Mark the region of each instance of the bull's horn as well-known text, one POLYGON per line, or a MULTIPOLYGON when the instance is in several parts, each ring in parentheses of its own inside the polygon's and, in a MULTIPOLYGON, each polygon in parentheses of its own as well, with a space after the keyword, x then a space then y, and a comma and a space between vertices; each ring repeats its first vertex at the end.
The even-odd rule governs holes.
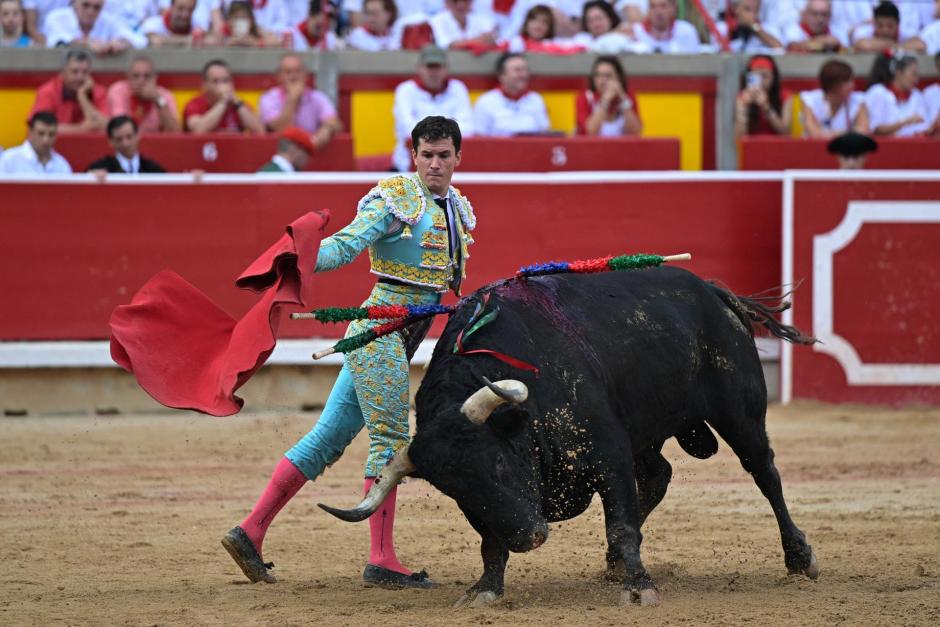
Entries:
POLYGON ((331 507, 321 503, 317 505, 322 509, 342 520, 349 522, 359 522, 371 516, 383 503, 391 490, 398 484, 401 479, 415 470, 415 466, 411 461, 408 454, 408 446, 398 452, 380 472, 369 491, 359 505, 355 509, 345 510, 331 507))
POLYGON ((484 378, 485 386, 480 389, 468 398, 461 407, 461 413, 475 424, 483 424, 488 418, 495 408, 504 403, 518 404, 527 400, 528 392, 527 386, 522 381, 507 379, 493 383, 484 378))

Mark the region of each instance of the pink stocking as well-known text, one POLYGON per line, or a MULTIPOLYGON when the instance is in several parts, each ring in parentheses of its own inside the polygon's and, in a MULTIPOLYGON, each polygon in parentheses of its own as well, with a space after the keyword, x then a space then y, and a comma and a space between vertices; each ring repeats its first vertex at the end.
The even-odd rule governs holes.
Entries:
MULTIPOLYGON (((399 562, 394 550, 393 535, 397 489, 397 485, 391 491, 377 511, 369 518, 370 534, 370 553, 368 563, 404 574, 408 575, 412 573, 399 562)), ((374 478, 366 477, 363 491, 368 492, 374 482, 374 478)))
POLYGON ((259 555, 262 555, 262 544, 267 530, 276 515, 308 480, 289 459, 285 457, 278 463, 268 484, 250 514, 240 525, 254 545, 259 555))

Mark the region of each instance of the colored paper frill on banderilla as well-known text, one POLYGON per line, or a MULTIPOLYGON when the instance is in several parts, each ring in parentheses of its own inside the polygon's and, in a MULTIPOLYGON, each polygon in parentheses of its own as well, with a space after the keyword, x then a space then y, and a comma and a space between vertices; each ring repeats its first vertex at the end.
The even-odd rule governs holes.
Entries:
POLYGON ((238 412, 245 401, 234 394, 263 364, 274 349, 283 306, 311 307, 312 299, 312 282, 320 241, 330 214, 324 211, 308 213, 287 226, 286 234, 250 265, 236 280, 235 286, 261 294, 258 301, 241 319, 236 320, 190 283, 171 270, 164 270, 153 277, 136 293, 130 304, 117 307, 111 317, 111 355, 115 362, 134 375, 141 387, 157 401, 168 407, 194 410, 217 416, 227 416, 238 412))

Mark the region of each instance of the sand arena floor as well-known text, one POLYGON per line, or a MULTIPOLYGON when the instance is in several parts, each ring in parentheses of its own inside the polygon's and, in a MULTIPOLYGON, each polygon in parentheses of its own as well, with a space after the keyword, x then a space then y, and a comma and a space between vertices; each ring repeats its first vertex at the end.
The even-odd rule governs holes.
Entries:
POLYGON ((578 519, 554 525, 548 543, 533 553, 510 556, 504 601, 491 608, 452 610, 449 606, 481 573, 478 538, 452 502, 423 481, 411 481, 400 490, 397 541, 400 558, 410 566, 427 569, 443 586, 433 591, 392 591, 363 588, 360 577, 368 545, 367 525, 341 523, 315 507, 317 501, 351 506, 359 495, 366 442, 361 435, 340 462, 315 484, 306 486, 274 522, 265 544, 265 558, 276 562, 277 585, 249 584, 219 544, 222 534, 246 515, 282 452, 315 421, 316 414, 249 415, 218 419, 184 413, 104 417, 2 418, 0 433, 0 624, 158 625, 169 624, 389 625, 682 624, 861 624, 938 625, 940 616, 940 410, 891 411, 801 404, 769 411, 768 425, 792 514, 816 550, 822 572, 818 581, 786 576, 777 528, 769 506, 725 445, 712 460, 696 461, 671 444, 666 451, 676 471, 668 495, 644 528, 643 559, 664 595, 660 608, 618 607, 619 587, 600 579, 605 545, 599 502, 578 519))

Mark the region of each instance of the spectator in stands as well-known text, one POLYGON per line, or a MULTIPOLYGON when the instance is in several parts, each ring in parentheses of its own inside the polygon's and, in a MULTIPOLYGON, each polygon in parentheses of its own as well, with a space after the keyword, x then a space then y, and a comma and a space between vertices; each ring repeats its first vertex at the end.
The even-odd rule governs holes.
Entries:
POLYGON ((749 60, 746 73, 742 80, 742 88, 737 97, 735 115, 735 136, 752 135, 785 135, 789 133, 792 113, 792 100, 789 93, 781 89, 779 71, 773 58, 767 55, 756 55, 749 60))
POLYGON ((270 161, 261 167, 257 172, 296 172, 304 170, 311 156, 316 149, 307 131, 296 127, 288 127, 280 132, 277 144, 277 152, 270 161))
POLYGON ((585 51, 585 46, 567 40, 556 40, 555 25, 555 14, 549 6, 542 4, 537 4, 527 11, 520 33, 509 38, 506 43, 508 52, 526 52, 550 54, 574 54, 585 51))
POLYGON ((273 43, 270 45, 279 45, 290 24, 287 0, 217 0, 223 15, 227 15, 231 10, 232 4, 247 4, 252 14, 252 18, 258 29, 273 43))
POLYGON ((473 125, 473 113, 467 88, 463 82, 449 76, 446 52, 434 44, 424 47, 420 52, 416 78, 405 81, 396 87, 394 95, 393 115, 395 124, 396 144, 392 158, 392 167, 398 171, 409 171, 412 163, 412 154, 407 145, 412 130, 418 122, 429 116, 438 115, 453 119, 458 123, 463 137, 472 136, 475 132, 473 125))
POLYGON ((296 53, 287 53, 281 57, 277 78, 279 85, 262 94, 259 106, 261 118, 269 130, 278 131, 291 127, 299 127, 312 136, 312 140, 317 149, 322 149, 328 145, 333 135, 343 129, 331 100, 323 93, 309 86, 309 76, 302 57, 296 53))
POLYGON ((119 116, 130 116, 143 133, 170 132, 177 132, 181 130, 176 103, 171 93, 157 84, 157 74, 152 60, 146 56, 136 56, 131 62, 128 69, 127 78, 114 83, 108 88, 107 95, 108 110, 112 118, 119 116))
POLYGON ((20 0, 0 0, 0 48, 18 48, 29 47, 33 45, 33 41, 24 31, 24 15, 20 0))
POLYGON ((532 8, 537 5, 547 6, 553 14, 554 30, 554 37, 560 40, 566 40, 572 38, 582 30, 583 24, 583 8, 584 0, 512 0, 512 5, 509 10, 507 18, 499 18, 500 12, 495 12, 500 21, 499 26, 501 39, 510 39, 521 32, 525 21, 525 17, 532 8))
POLYGON ((896 4, 889 1, 882 1, 873 11, 873 22, 860 25, 852 32, 853 47, 856 52, 879 52, 897 46, 900 40, 900 13, 896 4))
POLYGON ((69 6, 72 0, 22 0, 22 5, 24 10, 25 26, 25 31, 38 45, 45 46, 45 36, 42 32, 46 17, 52 10, 69 6))
POLYGON ((146 38, 111 16, 102 13, 105 0, 73 0, 72 6, 53 10, 47 15, 43 28, 47 47, 68 46, 86 46, 97 55, 119 54, 132 47, 141 48, 146 46, 146 38))
POLYGON ((222 29, 222 41, 224 46, 231 47, 263 47, 280 44, 280 40, 264 32, 258 25, 250 1, 236 0, 228 5, 224 13, 225 19, 222 29))
POLYGON ((783 32, 788 52, 806 52, 810 53, 829 52, 836 52, 848 45, 847 34, 834 32, 831 26, 832 8, 830 0, 809 0, 801 13, 800 23, 790 23, 783 32))
POLYGON ((197 0, 172 0, 169 8, 162 15, 153 16, 145 20, 139 30, 146 36, 151 47, 196 47, 204 45, 218 45, 221 40, 215 35, 196 25, 194 18, 197 0))
POLYGON ((475 104, 473 126, 475 134, 483 136, 510 136, 524 134, 536 134, 548 132, 550 127, 547 111, 542 97, 537 93, 529 89, 530 74, 526 58, 518 53, 503 53, 497 64, 497 73, 500 86, 481 95, 475 104))
MULTIPOLYGON (((932 136, 936 136, 940 135, 940 83, 935 83, 925 89, 923 92, 928 111, 928 120, 933 120, 932 126, 926 133, 932 136)), ((937 52, 934 59, 936 68, 940 71, 940 52, 937 52)))
POLYGON ((183 109, 183 127, 188 132, 199 134, 217 132, 240 132, 265 133, 264 125, 258 115, 236 94, 230 69, 224 60, 216 59, 208 62, 203 69, 203 92, 189 101, 183 109))
POLYGON ((940 0, 938 0, 937 7, 937 19, 925 26, 918 35, 904 42, 903 47, 908 50, 918 53, 924 53, 934 55, 940 53, 940 0))
POLYGON ((22 145, 8 149, 0 155, 0 174, 69 174, 73 171, 67 161, 58 153, 54 149, 58 124, 55 113, 48 111, 38 111, 32 114, 28 123, 29 129, 27 139, 22 145))
POLYGON ((325 0, 310 0, 309 11, 307 19, 289 30, 291 46, 295 51, 318 50, 336 50, 339 46, 339 41, 333 31, 334 6, 325 0))
POLYGON ((900 51, 890 49, 877 56, 873 64, 869 79, 869 88, 865 96, 865 103, 869 113, 872 132, 876 135, 884 135, 901 137, 926 134, 931 128, 932 122, 926 101, 921 91, 916 87, 919 81, 919 72, 916 57, 904 56, 900 51))
POLYGON ((114 154, 106 156, 90 164, 88 168, 88 172, 98 172, 132 174, 165 173, 164 168, 157 163, 142 156, 139 151, 140 135, 137 123, 130 116, 120 115, 110 119, 106 129, 109 142, 114 150, 114 154))
POLYGON ((635 52, 639 50, 638 43, 632 40, 624 33, 619 31, 620 19, 612 6, 605 0, 591 0, 583 5, 581 23, 583 31, 573 37, 574 42, 582 45, 599 54, 616 54, 624 52, 635 52))
POLYGON ((868 153, 877 151, 877 142, 872 138, 860 133, 850 131, 833 138, 827 145, 827 151, 837 156, 840 169, 863 169, 868 153))
POLYGON ((761 6, 761 0, 730 0, 731 6, 731 11, 727 12, 725 19, 716 25, 720 34, 728 39, 730 50, 737 53, 765 53, 783 49, 783 37, 774 25, 760 22, 761 6))
POLYGON ((688 21, 677 19, 678 9, 677 0, 649 0, 649 7, 646 20, 633 26, 632 33, 635 40, 640 43, 644 52, 679 54, 687 54, 698 53, 701 45, 697 29, 688 21))
POLYGON ((91 58, 87 50, 73 49, 66 53, 64 66, 60 74, 46 82, 38 88, 31 115, 39 111, 50 111, 56 116, 58 123, 57 132, 68 133, 103 131, 107 122, 107 111, 106 88, 95 83, 91 75, 91 58))
POLYGON ((599 56, 593 63, 588 83, 589 89, 579 94, 576 102, 577 134, 615 137, 640 134, 642 127, 635 102, 628 90, 626 76, 621 64, 616 56, 599 56))
POLYGON ((398 11, 394 0, 364 0, 362 8, 362 23, 351 31, 347 36, 346 40, 349 47, 356 49, 368 51, 385 51, 398 49, 401 41, 395 42, 391 34, 392 27, 398 16, 398 11))
POLYGON ((866 134, 869 130, 868 114, 864 94, 854 91, 854 74, 851 66, 841 60, 830 60, 822 65, 818 74, 820 88, 801 93, 804 132, 807 137, 816 138, 832 137, 852 130, 866 134))
POLYGON ((446 9, 432 16, 429 21, 433 32, 435 43, 442 48, 467 49, 473 51, 482 51, 493 47, 496 42, 496 27, 494 21, 484 13, 471 12, 473 0, 446 0, 446 9))

